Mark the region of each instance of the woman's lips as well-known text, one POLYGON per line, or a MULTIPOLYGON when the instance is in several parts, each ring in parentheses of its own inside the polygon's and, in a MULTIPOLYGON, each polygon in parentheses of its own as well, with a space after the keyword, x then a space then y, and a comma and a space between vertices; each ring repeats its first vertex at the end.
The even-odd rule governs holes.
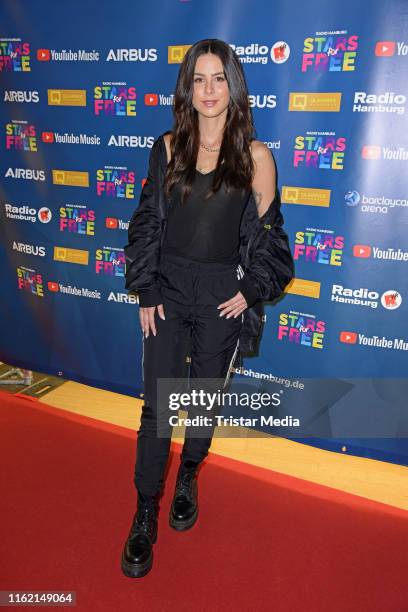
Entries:
POLYGON ((203 104, 208 107, 212 107, 218 102, 216 101, 204 101, 203 104))

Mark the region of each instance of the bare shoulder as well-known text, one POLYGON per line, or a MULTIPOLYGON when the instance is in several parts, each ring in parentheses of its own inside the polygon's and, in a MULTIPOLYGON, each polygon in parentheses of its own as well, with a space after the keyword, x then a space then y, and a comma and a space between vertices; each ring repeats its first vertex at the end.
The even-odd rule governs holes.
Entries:
POLYGON ((273 157, 269 149, 265 143, 261 141, 257 140, 253 140, 250 144, 252 157, 256 164, 261 164, 259 165, 268 164, 273 164, 273 157))
POLYGON ((259 216, 263 215, 275 198, 276 190, 276 174, 274 158, 268 147, 261 141, 255 140, 251 142, 251 154, 254 162, 255 168, 252 184, 252 189, 258 209, 259 216))
POLYGON ((171 157, 171 153, 170 148, 172 133, 170 132, 163 134, 163 137, 165 144, 167 152, 167 158, 168 162, 170 161, 171 157))

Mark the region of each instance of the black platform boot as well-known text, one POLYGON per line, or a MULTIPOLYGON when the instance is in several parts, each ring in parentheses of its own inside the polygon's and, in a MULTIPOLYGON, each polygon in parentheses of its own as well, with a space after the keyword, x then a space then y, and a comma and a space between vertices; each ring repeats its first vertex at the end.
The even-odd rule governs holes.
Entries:
POLYGON ((157 526, 158 520, 159 498, 158 494, 149 497, 144 495, 138 491, 137 511, 134 516, 133 521, 122 555, 121 565, 123 573, 129 577, 141 577, 145 575, 150 571, 153 561, 153 556, 152 545, 157 541, 157 526))
POLYGON ((187 530, 193 526, 197 519, 198 513, 198 498, 197 475, 196 473, 199 463, 188 460, 180 465, 178 472, 174 496, 170 511, 169 520, 170 526, 176 530, 181 531, 187 530))

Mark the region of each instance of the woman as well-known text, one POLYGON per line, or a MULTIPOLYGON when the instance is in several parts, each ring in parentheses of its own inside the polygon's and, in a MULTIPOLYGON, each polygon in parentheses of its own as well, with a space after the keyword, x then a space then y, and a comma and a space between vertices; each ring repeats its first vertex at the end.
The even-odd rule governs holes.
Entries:
MULTIPOLYGON (((205 39, 189 48, 180 67, 174 99, 174 128, 156 139, 150 155, 148 176, 129 226, 129 243, 125 246, 126 268, 126 289, 138 292, 140 322, 143 333, 143 363, 144 401, 138 438, 134 480, 138 495, 136 512, 122 555, 122 571, 129 577, 143 577, 152 567, 152 547, 157 537, 157 517, 171 441, 168 408, 158 401, 157 382, 161 379, 181 380, 186 373, 186 356, 191 355, 190 380, 203 379, 226 384, 239 351, 252 350, 260 328, 260 303, 278 297, 293 276, 293 263, 277 195, 274 159, 267 147, 255 139, 246 83, 240 62, 229 45, 217 39, 205 39)), ((191 528, 198 516, 197 469, 208 453, 214 428, 209 427, 203 435, 195 436, 187 428, 169 520, 174 529, 181 531, 191 528)))

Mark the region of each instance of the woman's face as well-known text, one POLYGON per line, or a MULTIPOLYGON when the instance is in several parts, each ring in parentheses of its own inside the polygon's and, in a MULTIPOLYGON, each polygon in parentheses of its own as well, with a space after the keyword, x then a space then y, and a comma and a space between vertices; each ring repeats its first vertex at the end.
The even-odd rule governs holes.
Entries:
POLYGON ((193 78, 194 83, 192 103, 197 112, 207 117, 215 117, 219 115, 227 109, 230 98, 229 89, 221 60, 217 55, 210 53, 206 53, 199 56, 196 62, 193 78))

